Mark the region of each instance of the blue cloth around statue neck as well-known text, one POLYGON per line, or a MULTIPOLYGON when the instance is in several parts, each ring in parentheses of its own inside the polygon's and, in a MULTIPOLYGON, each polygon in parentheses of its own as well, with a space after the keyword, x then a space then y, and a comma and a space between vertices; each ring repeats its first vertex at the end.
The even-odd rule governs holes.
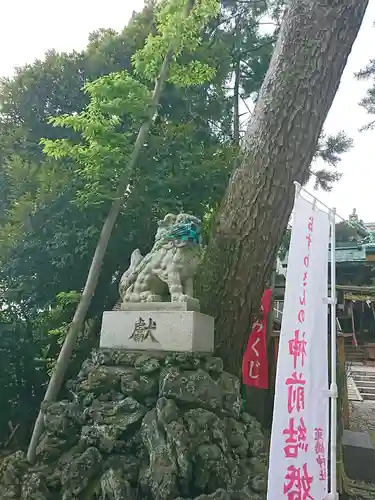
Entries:
POLYGON ((184 241, 188 241, 193 242, 199 244, 200 242, 200 228, 193 222, 182 223, 176 224, 170 232, 165 235, 165 239, 170 239, 184 241))

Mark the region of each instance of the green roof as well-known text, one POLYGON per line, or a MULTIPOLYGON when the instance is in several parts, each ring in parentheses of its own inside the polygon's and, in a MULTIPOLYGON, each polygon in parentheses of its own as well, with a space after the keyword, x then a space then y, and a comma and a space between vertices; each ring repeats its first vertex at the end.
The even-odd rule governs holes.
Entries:
MULTIPOLYGON (((351 243, 350 245, 344 243, 342 247, 340 242, 339 245, 341 246, 336 247, 336 263, 356 263, 365 262, 366 258, 366 247, 364 246, 351 243)), ((286 267, 287 263, 288 255, 288 251, 282 263, 283 267, 286 267)), ((330 251, 329 254, 329 262, 330 260, 330 251)))
POLYGON ((366 257, 366 251, 364 247, 360 247, 356 246, 351 248, 336 248, 336 262, 361 262, 365 261, 366 257))

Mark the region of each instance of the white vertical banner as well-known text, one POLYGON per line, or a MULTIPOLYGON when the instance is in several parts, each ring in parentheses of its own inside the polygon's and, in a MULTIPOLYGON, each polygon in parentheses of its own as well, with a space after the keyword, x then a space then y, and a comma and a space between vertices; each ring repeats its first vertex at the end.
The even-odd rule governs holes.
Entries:
POLYGON ((304 199, 299 192, 296 197, 288 262, 284 305, 279 346, 270 454, 267 500, 325 500, 327 493, 328 431, 329 426, 328 357, 328 308, 327 304, 328 286, 328 261, 330 222, 329 214, 317 208, 315 204, 304 199))

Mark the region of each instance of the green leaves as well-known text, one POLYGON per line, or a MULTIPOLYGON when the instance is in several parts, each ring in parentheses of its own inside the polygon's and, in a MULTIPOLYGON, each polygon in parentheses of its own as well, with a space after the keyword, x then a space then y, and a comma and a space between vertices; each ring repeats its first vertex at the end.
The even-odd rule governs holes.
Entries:
MULTIPOLYGON (((371 82, 370 86, 366 93, 365 97, 360 101, 360 105, 371 115, 375 115, 375 59, 371 59, 365 68, 364 68, 356 74, 357 79, 362 80, 366 80, 371 82)), ((375 120, 371 120, 370 122, 365 125, 361 128, 362 131, 375 129, 375 120)))
POLYGON ((315 159, 321 159, 332 169, 330 170, 324 168, 316 169, 312 169, 311 172, 315 177, 315 189, 321 188, 326 191, 330 191, 332 188, 334 183, 341 179, 342 174, 336 170, 338 165, 341 160, 341 155, 351 149, 353 145, 353 140, 346 135, 343 131, 342 131, 335 135, 326 136, 322 133, 319 140, 317 151, 316 150, 315 159))
POLYGON ((180 86, 197 85, 202 84, 210 80, 215 75, 215 69, 197 59, 186 64, 178 62, 182 52, 191 55, 197 50, 201 42, 201 32, 208 22, 220 13, 220 2, 216 0, 162 0, 159 5, 156 15, 158 24, 158 33, 149 35, 143 48, 134 55, 132 60, 136 74, 153 82, 157 76, 164 58, 172 45, 174 49, 174 54, 170 69, 168 81, 180 86), (184 15, 189 1, 193 6, 189 17, 184 15))
MULTIPOLYGON (((74 172, 84 181, 83 188, 77 191, 76 202, 82 205, 103 204, 114 196, 116 185, 124 170, 131 154, 136 135, 145 117, 151 102, 151 93, 145 85, 133 77, 126 71, 120 71, 102 77, 90 83, 86 83, 83 89, 89 98, 89 102, 84 110, 79 113, 59 115, 48 120, 53 126, 67 128, 80 135, 81 141, 65 139, 41 139, 44 153, 56 160, 69 157, 81 167, 74 172)), ((163 59, 171 46, 175 47, 174 57, 170 73, 170 81, 182 87, 201 84, 214 77, 216 71, 207 64, 197 60, 189 61, 183 67, 177 60, 183 51, 190 55, 200 46, 200 33, 209 19, 218 13, 219 5, 217 0, 197 0, 189 16, 184 15, 188 0, 171 0, 161 2, 157 11, 158 35, 149 34, 143 49, 139 50, 132 58, 136 74, 142 79, 151 80, 155 77, 163 59)))
POLYGON ((75 176, 83 182, 82 189, 77 191, 76 202, 82 205, 100 204, 112 198, 116 182, 127 161, 131 151, 135 135, 146 114, 146 110, 151 98, 151 94, 147 87, 138 82, 126 71, 109 74, 85 85, 84 90, 91 100, 82 112, 51 117, 48 121, 56 127, 70 128, 81 136, 81 142, 75 142, 65 139, 42 139, 43 150, 46 155, 58 159, 69 157, 81 166, 75 170, 75 176))
POLYGON ((203 63, 199 61, 192 61, 184 67, 177 64, 172 63, 171 68, 171 75, 169 78, 170 82, 181 87, 186 87, 192 85, 200 85, 211 80, 215 75, 215 70, 207 64, 203 63))

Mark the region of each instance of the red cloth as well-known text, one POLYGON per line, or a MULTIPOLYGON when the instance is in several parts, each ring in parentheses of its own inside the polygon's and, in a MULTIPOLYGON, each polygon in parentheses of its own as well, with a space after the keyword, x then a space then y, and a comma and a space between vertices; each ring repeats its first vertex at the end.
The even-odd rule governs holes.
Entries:
POLYGON ((243 381, 245 385, 251 386, 262 389, 268 389, 268 366, 266 340, 267 322, 271 307, 272 291, 271 289, 266 289, 261 300, 261 306, 262 318, 253 324, 252 329, 246 349, 243 358, 242 369, 243 381))

